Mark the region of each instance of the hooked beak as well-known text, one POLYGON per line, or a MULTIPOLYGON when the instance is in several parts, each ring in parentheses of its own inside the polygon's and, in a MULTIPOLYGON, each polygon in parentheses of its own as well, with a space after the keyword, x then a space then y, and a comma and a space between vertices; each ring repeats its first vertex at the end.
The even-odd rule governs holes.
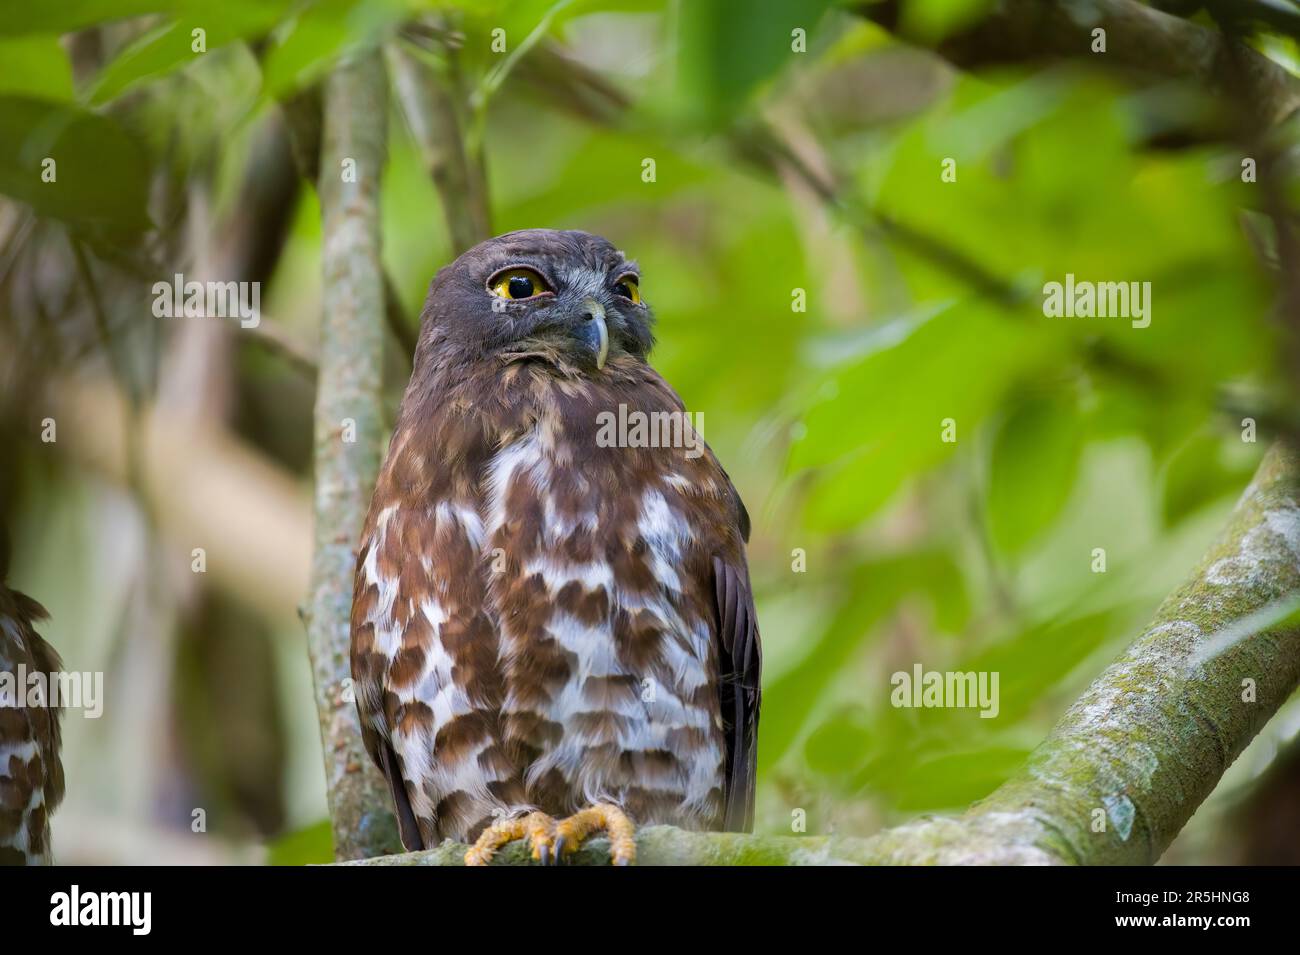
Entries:
POLYGON ((609 335, 604 307, 594 299, 588 298, 582 303, 580 319, 574 333, 579 342, 593 354, 597 370, 603 368, 608 356, 609 346, 609 335))

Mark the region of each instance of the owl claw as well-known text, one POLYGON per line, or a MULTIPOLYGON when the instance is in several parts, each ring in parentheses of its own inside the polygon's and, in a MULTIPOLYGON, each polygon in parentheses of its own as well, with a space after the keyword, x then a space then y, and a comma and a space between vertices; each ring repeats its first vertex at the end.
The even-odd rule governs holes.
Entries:
POLYGON ((612 865, 629 866, 635 859, 636 852, 635 835, 635 826, 623 811, 614 805, 601 803, 582 810, 555 825, 555 851, 557 856, 571 855, 577 852, 586 838, 594 833, 602 831, 608 835, 610 842, 610 853, 612 865))
POLYGON ((532 848, 532 857, 543 865, 555 864, 558 857, 552 850, 556 821, 544 813, 533 812, 526 815, 498 821, 484 830, 475 843, 465 854, 464 861, 467 866, 486 866, 500 848, 512 841, 526 838, 532 848))
POLYGON ((547 843, 538 847, 539 858, 542 866, 554 866, 559 864, 559 857, 558 844, 555 845, 547 843))
POLYGON ((532 857, 544 866, 557 866, 576 853, 588 837, 597 832, 604 832, 609 836, 611 863, 618 866, 628 866, 636 859, 635 826, 622 810, 610 804, 596 804, 558 822, 544 813, 536 812, 499 821, 488 827, 465 854, 466 866, 486 866, 501 847, 516 839, 527 839, 532 849, 532 857))

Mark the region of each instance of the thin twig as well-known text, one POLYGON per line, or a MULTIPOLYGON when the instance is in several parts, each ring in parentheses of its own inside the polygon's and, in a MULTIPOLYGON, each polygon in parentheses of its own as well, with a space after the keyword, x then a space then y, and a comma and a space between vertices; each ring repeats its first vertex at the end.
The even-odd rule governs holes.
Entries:
POLYGON ((442 79, 417 56, 417 47, 398 41, 387 48, 387 56, 399 105, 428 172, 439 195, 454 253, 459 254, 491 235, 490 216, 483 193, 470 187, 473 177, 455 105, 442 79))

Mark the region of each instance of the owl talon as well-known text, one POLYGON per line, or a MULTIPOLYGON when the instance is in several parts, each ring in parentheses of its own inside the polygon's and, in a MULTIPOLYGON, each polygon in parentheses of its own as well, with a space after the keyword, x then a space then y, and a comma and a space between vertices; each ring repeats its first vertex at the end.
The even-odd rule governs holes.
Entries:
POLYGON ((635 826, 623 811, 614 805, 602 803, 582 810, 555 824, 555 850, 558 857, 575 854, 587 838, 594 833, 602 831, 608 835, 610 842, 610 853, 612 865, 629 866, 635 859, 636 852, 635 835, 635 826))
POLYGON ((547 843, 540 846, 538 850, 541 864, 548 867, 558 865, 559 861, 558 846, 554 844, 547 843))
POLYGON ((550 851, 554 838, 556 821, 542 812, 533 812, 523 816, 519 816, 499 821, 488 827, 465 854, 464 861, 467 866, 486 866, 500 848, 514 840, 526 838, 532 848, 532 857, 544 865, 553 864, 557 854, 550 851))

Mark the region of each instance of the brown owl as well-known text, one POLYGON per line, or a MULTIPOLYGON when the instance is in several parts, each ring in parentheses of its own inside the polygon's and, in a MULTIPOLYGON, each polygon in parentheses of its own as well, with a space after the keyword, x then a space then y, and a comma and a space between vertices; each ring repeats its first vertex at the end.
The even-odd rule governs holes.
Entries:
POLYGON ((665 823, 691 829, 748 830, 752 826, 761 650, 745 554, 750 522, 740 498, 673 390, 646 361, 654 339, 637 267, 603 238, 577 231, 524 230, 486 240, 440 271, 430 286, 412 375, 360 540, 351 624, 352 667, 365 743, 390 784, 404 843, 411 850, 451 839, 475 843, 465 861, 482 864, 510 839, 527 838, 542 863, 559 862, 591 832, 607 832, 614 863, 627 864, 635 855, 633 824, 665 823))

